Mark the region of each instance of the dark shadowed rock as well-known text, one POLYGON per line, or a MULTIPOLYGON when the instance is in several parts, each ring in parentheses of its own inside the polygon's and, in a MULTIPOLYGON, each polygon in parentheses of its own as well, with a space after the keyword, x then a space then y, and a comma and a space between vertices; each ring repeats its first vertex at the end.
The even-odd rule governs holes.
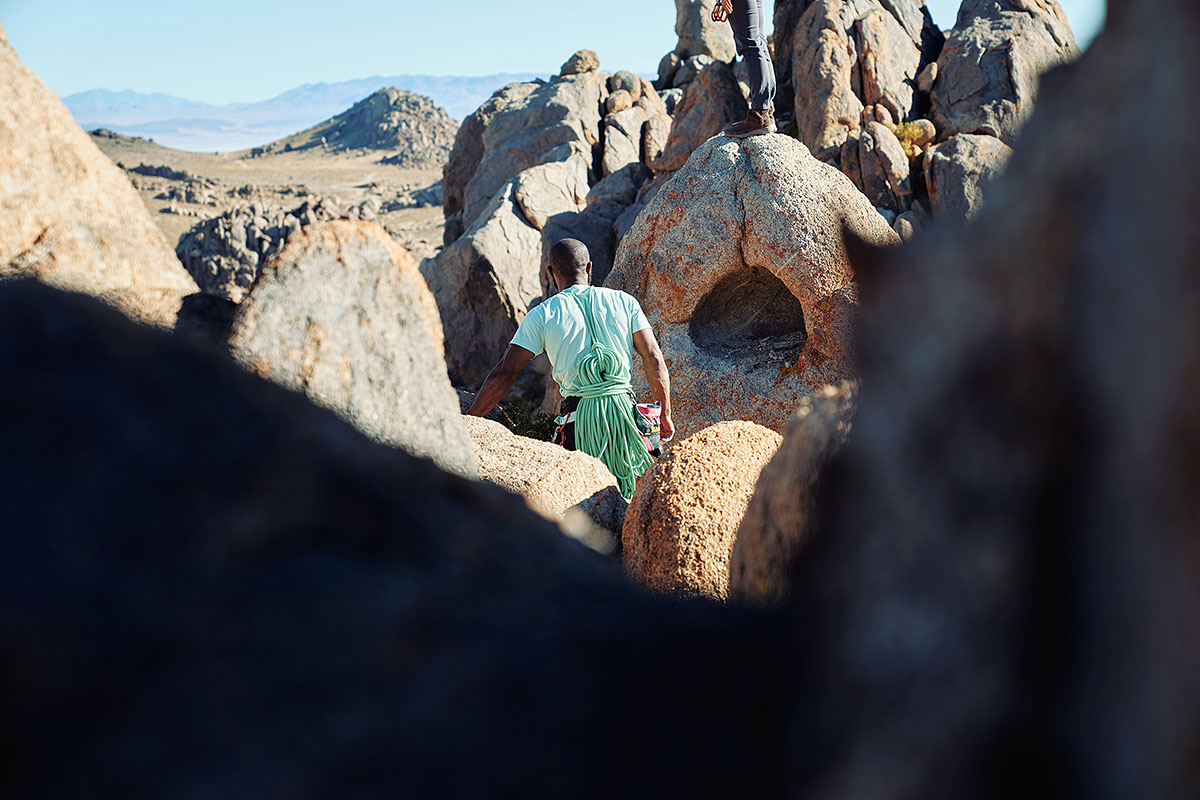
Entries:
POLYGON ((286 246, 266 265, 250 297, 240 307, 231 327, 230 350, 247 369, 295 391, 304 391, 314 402, 332 409, 372 438, 435 460, 442 467, 473 478, 477 473, 477 462, 458 409, 458 399, 449 382, 443 354, 443 335, 438 309, 411 256, 374 223, 337 221, 313 225, 292 236, 286 246))
POLYGON ((0 157, 0 279, 34 278, 59 288, 97 296, 137 320, 162 327, 172 327, 183 296, 197 289, 171 250, 124 173, 100 152, 53 93, 20 61, 0 27, 0 157))
POLYGON ((331 414, 210 354, 137 327, 93 302, 27 283, 0 286, 0 447, 0 503, 6 511, 0 546, 0 645, 5 683, 0 726, 5 745, 0 791, 7 797, 486 797, 663 797, 674 793, 778 796, 783 790, 779 757, 789 696, 778 691, 788 667, 775 621, 705 606, 667 603, 635 590, 615 569, 497 487, 452 476, 402 452, 374 444, 331 414), (631 748, 654 758, 627 758, 631 748))
POLYGON ((827 463, 844 443, 853 419, 855 384, 845 382, 836 387, 825 387, 811 397, 803 398, 787 425, 777 452, 762 469, 745 513, 737 529, 729 569, 729 599, 741 603, 777 603, 786 599, 790 591, 789 579, 794 560, 801 551, 814 524, 814 505, 820 488, 819 479, 827 463))
POLYGON ((822 493, 820 519, 793 581, 797 625, 805 626, 802 706, 808 713, 794 797, 885 797, 1053 796, 1099 798, 1188 798, 1200 788, 1195 749, 1200 721, 1200 640, 1195 635, 1200 598, 1200 404, 1200 270, 1200 230, 1193 221, 1200 194, 1194 168, 1178 159, 1196 140, 1197 108, 1176 102, 1200 85, 1200 16, 1190 0, 1165 0, 1136 6, 1113 3, 1105 30, 1076 64, 1045 76, 1040 105, 982 213, 970 229, 944 228, 882 263, 860 263, 862 390, 853 432, 822 493), (1128 146, 1153 130, 1154 147, 1128 146))

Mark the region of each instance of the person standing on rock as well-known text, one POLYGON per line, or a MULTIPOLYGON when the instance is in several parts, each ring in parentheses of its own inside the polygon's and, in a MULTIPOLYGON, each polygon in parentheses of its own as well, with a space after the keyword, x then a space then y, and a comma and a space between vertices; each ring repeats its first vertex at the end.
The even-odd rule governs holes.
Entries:
POLYGON ((565 417, 561 443, 569 450, 578 449, 600 459, 617 479, 622 495, 631 497, 637 480, 652 462, 638 427, 638 410, 630 381, 633 351, 639 355, 653 397, 660 404, 659 431, 664 442, 674 435, 668 370, 657 340, 637 300, 623 291, 591 286, 592 265, 587 245, 575 239, 562 239, 551 248, 547 262, 559 292, 528 311, 502 360, 490 371, 467 415, 484 416, 507 394, 521 369, 532 358, 545 350, 551 364, 553 376, 565 396, 561 412, 565 417))
POLYGON ((724 131, 724 135, 734 138, 744 138, 757 135, 773 133, 777 130, 774 117, 774 99, 776 91, 776 78, 764 29, 764 15, 761 0, 717 0, 712 15, 714 22, 729 21, 733 32, 738 55, 742 56, 746 64, 750 90, 750 107, 746 120, 729 125, 724 131))

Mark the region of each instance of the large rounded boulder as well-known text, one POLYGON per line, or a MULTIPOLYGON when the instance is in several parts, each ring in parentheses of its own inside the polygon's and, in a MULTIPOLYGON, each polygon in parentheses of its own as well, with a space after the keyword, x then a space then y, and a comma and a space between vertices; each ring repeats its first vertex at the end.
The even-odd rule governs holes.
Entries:
POLYGON ((637 581, 658 592, 725 600, 728 588, 730 559, 738 527, 747 508, 760 473, 781 443, 780 434, 751 422, 739 421, 716 424, 670 447, 667 453, 640 479, 626 515, 622 535, 622 557, 626 569, 637 581))
POLYGON ((0 27, 0 201, 0 278, 33 278, 59 288, 95 296, 141 322, 172 327, 183 297, 197 288, 169 247, 125 174, 98 150, 54 94, 20 61, 0 27))
POLYGON ((369 222, 336 221, 313 224, 294 234, 264 268, 249 298, 242 303, 233 322, 230 346, 236 358, 254 373, 305 394, 315 402, 331 409, 372 438, 434 460, 445 469, 475 477, 478 465, 460 414, 457 396, 450 384, 443 354, 443 334, 437 307, 411 256, 377 225, 369 222))
MULTIPOLYGON (((662 345, 670 367, 676 426, 684 433, 723 420, 746 419, 781 431, 800 399, 822 386, 854 376, 850 342, 858 295, 843 243, 843 227, 876 246, 893 245, 899 240, 868 201, 841 172, 815 159, 801 142, 779 135, 755 137, 741 143, 719 135, 700 147, 649 204, 622 242, 606 285, 629 292, 639 299, 662 345)), ((635 369, 636 388, 646 392, 645 381, 635 369)))

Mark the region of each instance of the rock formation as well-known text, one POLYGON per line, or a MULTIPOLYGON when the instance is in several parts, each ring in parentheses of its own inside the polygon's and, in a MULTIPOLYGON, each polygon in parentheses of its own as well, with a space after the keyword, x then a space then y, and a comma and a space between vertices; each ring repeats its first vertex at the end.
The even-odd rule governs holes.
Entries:
POLYGON ((818 157, 837 164, 839 147, 861 127, 864 111, 870 109, 870 119, 894 125, 920 117, 925 106, 915 89, 917 77, 926 64, 936 59, 943 39, 921 0, 817 0, 779 0, 775 7, 776 35, 776 70, 781 86, 780 106, 794 95, 794 110, 799 136, 818 157))
POLYGON ((1062 7, 1053 0, 964 0, 955 26, 938 58, 936 79, 932 85, 933 120, 944 137, 959 134, 985 134, 997 137, 1010 147, 1033 109, 1040 75, 1050 68, 1073 60, 1080 54, 1062 7))
POLYGON ((1041 105, 972 230, 945 229, 893 255, 864 252, 850 239, 867 309, 860 336, 864 379, 852 436, 825 476, 810 541, 798 559, 790 605, 770 615, 648 597, 501 489, 459 479, 363 437, 325 410, 85 299, 29 282, 0 285, 0 503, 0 646, 5 679, 3 796, 295 797, 384 796, 949 798, 978 797, 1194 798, 1200 779, 1195 753, 1200 706, 1200 651, 1194 631, 1199 598, 1200 387, 1198 182, 1180 158, 1194 143, 1196 107, 1180 102, 1200 81, 1200 23, 1191 0, 1150 0, 1144 5, 1113 4, 1105 29, 1083 60, 1045 78, 1041 105), (1156 147, 1130 147, 1152 129, 1156 147))
POLYGON ((609 540, 596 543, 603 549, 611 550, 620 536, 627 504, 617 488, 617 481, 600 460, 579 451, 568 451, 559 445, 513 434, 501 424, 491 420, 468 416, 464 418, 479 465, 479 476, 525 498, 531 508, 553 521, 560 522, 572 511, 582 512, 591 523, 610 534, 609 540))
POLYGON ((711 19, 716 0, 675 0, 676 12, 675 30, 678 40, 674 54, 683 60, 696 56, 707 56, 719 61, 729 62, 736 57, 736 48, 731 29, 727 23, 716 23, 711 19))
POLYGON ((718 423, 671 445, 664 456, 640 479, 626 514, 622 538, 622 559, 627 571, 639 582, 656 591, 671 594, 704 596, 724 600, 729 589, 731 555, 737 530, 762 469, 779 447, 781 435, 756 424, 742 421, 718 423))
POLYGON ((442 328, 435 303, 410 256, 374 223, 338 221, 314 224, 293 235, 264 268, 250 297, 239 308, 230 338, 230 350, 246 368, 287 388, 306 393, 314 402, 332 409, 372 438, 434 460, 442 467, 474 478, 479 469, 443 361, 442 328))
POLYGON ((686 85, 681 102, 674 111, 670 134, 662 153, 650 165, 658 172, 671 172, 681 168, 695 149, 712 137, 720 133, 729 123, 745 117, 747 107, 746 101, 730 66, 723 62, 714 62, 700 71, 698 75, 686 85))
POLYGON ((290 234, 316 222, 339 218, 342 212, 326 198, 310 198, 291 211, 270 212, 262 202, 242 205, 209 220, 205 220, 181 237, 175 253, 203 293, 240 303, 252 285, 261 266, 282 247, 290 234))
POLYGON ((924 176, 932 212, 936 217, 957 222, 965 222, 976 216, 982 208, 984 190, 1001 174, 1011 155, 1011 149, 999 139, 990 135, 959 134, 926 151, 924 159, 924 176))
MULTIPOLYGON (((653 327, 670 365, 675 422, 683 434, 722 420, 747 419, 781 431, 801 398, 827 384, 853 377, 850 331, 857 307, 853 272, 842 247, 842 225, 882 247, 899 241, 882 218, 843 174, 815 159, 802 144, 786 136, 763 136, 739 142, 720 136, 701 146, 649 204, 620 245, 607 285, 637 296, 653 327)), ((647 392, 644 378, 635 369, 635 391, 647 392)))
POLYGON ((1079 54, 1061 8, 1054 0, 967 0, 947 41, 933 24, 922 0, 780 0, 775 7, 777 73, 781 82, 779 105, 794 104, 797 134, 820 159, 840 167, 870 199, 894 221, 897 232, 906 238, 930 216, 960 222, 979 210, 986 180, 1004 166, 1002 143, 958 142, 936 155, 930 149, 959 134, 990 135, 1010 144, 1031 110, 1041 73, 1079 54), (932 170, 941 181, 941 197, 936 202, 926 181, 932 170))
POLYGON ((97 149, 53 93, 20 61, 0 27, 0 145, 0 279, 34 278, 59 288, 96 296, 142 322, 171 328, 183 297, 196 287, 176 259, 125 175, 97 149))
POLYGON ((1200 589, 1199 405, 1200 233, 1192 218, 1200 200, 1195 170, 1177 159, 1196 137, 1197 109, 1175 103, 1200 83, 1200 19, 1192 2, 1168 0, 1139 6, 1112 4, 1105 30, 1077 63, 1045 76, 1038 108, 972 229, 936 232, 876 264, 862 262, 862 391, 852 436, 825 483, 819 519, 793 582, 795 620, 804 628, 804 705, 816 735, 806 740, 795 797, 964 797, 990 792, 1002 763, 1004 793, 1112 798, 1189 797, 1200 783, 1192 748, 1200 715, 1200 648, 1194 635, 1200 589), (1154 147, 1130 147, 1145 131, 1154 131, 1154 147))
POLYGON ((258 152, 282 152, 320 148, 334 152, 361 150, 388 151, 387 163, 410 169, 434 169, 444 167, 453 146, 458 126, 445 110, 426 97, 392 87, 378 90, 356 103, 346 111, 299 133, 264 146, 258 152))
POLYGON ((814 505, 819 487, 819 479, 827 463, 845 442, 853 419, 855 386, 847 382, 835 387, 826 387, 810 398, 803 399, 788 423, 779 449, 763 468, 735 537, 729 570, 729 597, 731 601, 757 604, 783 602, 790 591, 789 577, 794 560, 801 551, 814 524, 814 505))
POLYGON ((6 511, 0 546, 0 639, 7 684, 0 727, 7 742, 0 791, 6 797, 154 796, 285 798, 312 795, 600 797, 748 792, 759 797, 783 793, 783 771, 770 764, 788 713, 779 691, 790 659, 773 623, 741 612, 666 602, 636 590, 608 560, 588 551, 500 488, 451 476, 402 452, 376 445, 303 397, 256 379, 218 357, 140 329, 90 301, 34 285, 0 284, 0 447, 0 503, 6 511), (629 760, 630 746, 655 758, 629 760), (702 702, 720 685, 720 702, 702 702))
POLYGON ((644 183, 641 171, 664 148, 671 119, 651 84, 630 72, 600 73, 591 56, 579 55, 564 65, 564 74, 548 82, 516 83, 501 89, 462 124, 444 174, 445 250, 421 265, 423 273, 438 302, 447 336, 447 362, 454 379, 466 385, 478 385, 499 358, 529 306, 544 295, 539 273, 544 244, 570 235, 582 239, 592 250, 597 276, 607 274, 616 244, 618 219, 627 206, 617 210, 610 191, 601 213, 593 213, 587 197, 604 179, 627 182, 632 174, 644 183))

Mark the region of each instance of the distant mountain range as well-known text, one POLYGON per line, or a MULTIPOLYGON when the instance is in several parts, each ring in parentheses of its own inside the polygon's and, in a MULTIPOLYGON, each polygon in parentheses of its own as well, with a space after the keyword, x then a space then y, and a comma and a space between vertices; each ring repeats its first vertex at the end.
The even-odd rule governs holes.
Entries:
POLYGON ((84 130, 105 128, 124 134, 148 138, 170 148, 198 151, 234 151, 265 144, 312 126, 342 112, 379 89, 391 86, 430 97, 458 121, 472 112, 496 90, 509 83, 538 77, 530 74, 499 74, 487 76, 376 76, 343 82, 306 84, 266 100, 249 103, 215 105, 159 93, 150 94, 96 89, 69 95, 62 100, 84 130))

